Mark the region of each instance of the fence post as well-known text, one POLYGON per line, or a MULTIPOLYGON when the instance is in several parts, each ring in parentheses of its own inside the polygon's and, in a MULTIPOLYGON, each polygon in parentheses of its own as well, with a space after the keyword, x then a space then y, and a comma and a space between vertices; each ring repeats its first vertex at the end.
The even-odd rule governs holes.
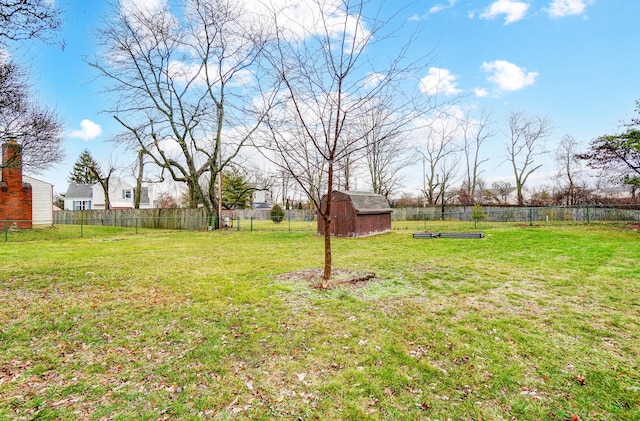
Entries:
POLYGON ((136 216, 135 221, 136 234, 138 234, 138 216, 137 218, 136 216))
POLYGON ((7 220, 5 220, 5 242, 8 242, 9 224, 9 221, 7 220))
POLYGON ((533 209, 531 208, 529 208, 529 225, 532 226, 533 224, 533 209))
POLYGON ((291 215, 289 215, 291 214, 287 215, 288 223, 288 231, 291 231, 291 215))
POLYGON ((80 223, 81 227, 81 237, 83 237, 83 233, 84 217, 84 213, 85 212, 81 211, 81 220, 80 218, 81 225, 80 223))
POLYGON ((253 216, 250 216, 250 231, 253 231, 253 216))
POLYGON ((587 224, 590 224, 590 220, 589 205, 586 205, 586 218, 587 224))
POLYGON ((237 220, 237 230, 240 231, 240 219, 241 219, 238 215, 237 220))

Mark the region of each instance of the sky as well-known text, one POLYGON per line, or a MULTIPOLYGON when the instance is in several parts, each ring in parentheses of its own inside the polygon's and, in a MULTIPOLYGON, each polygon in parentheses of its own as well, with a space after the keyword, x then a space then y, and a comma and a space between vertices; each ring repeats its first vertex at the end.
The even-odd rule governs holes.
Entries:
MULTIPOLYGON (((491 159, 482 167, 484 179, 511 181, 513 177, 506 162, 506 133, 504 123, 507 113, 514 111, 547 117, 554 129, 547 142, 547 149, 553 152, 563 135, 570 134, 586 149, 590 141, 599 136, 620 131, 621 124, 634 116, 635 101, 640 99, 640 34, 636 24, 640 11, 640 0, 419 0, 402 9, 397 17, 407 30, 421 29, 411 54, 433 53, 431 62, 419 77, 425 90, 437 79, 439 96, 462 97, 458 104, 461 110, 488 109, 497 127, 497 133, 486 146, 483 155, 491 159)), ((26 42, 12 53, 29 67, 34 92, 38 101, 56 109, 64 122, 66 160, 50 170, 35 177, 54 184, 54 192, 64 193, 68 185, 67 179, 80 152, 86 147, 99 162, 114 162, 121 167, 119 176, 128 177, 134 157, 125 155, 108 140, 121 130, 111 116, 102 111, 109 108, 103 82, 86 62, 99 53, 96 32, 108 12, 107 2, 98 0, 55 0, 65 11, 62 38, 65 46, 26 42)), ((551 153, 539 162, 545 164, 530 182, 550 184, 556 167, 551 153)), ((411 192, 421 188, 421 164, 407 169, 402 191, 411 192)), ((152 3, 163 0, 143 0, 152 3)))

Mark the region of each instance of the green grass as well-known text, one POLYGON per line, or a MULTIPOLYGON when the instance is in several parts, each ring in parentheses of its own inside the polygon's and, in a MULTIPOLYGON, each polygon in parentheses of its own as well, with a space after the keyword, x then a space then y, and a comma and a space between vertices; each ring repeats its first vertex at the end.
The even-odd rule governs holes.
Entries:
MULTIPOLYGON (((38 233, 34 241, 0 243, 0 419, 204 419, 481 420, 567 420, 574 414, 584 420, 640 420, 640 234, 608 225, 578 226, 521 226, 481 223, 486 239, 412 239, 411 232, 425 227, 394 224, 394 232, 364 239, 333 239, 335 268, 376 272, 377 279, 361 285, 345 285, 327 290, 312 289, 308 282, 278 275, 321 266, 323 241, 311 232, 161 232, 92 227, 85 238, 64 238, 64 229, 38 233)), ((470 223, 428 223, 429 231, 472 230, 470 223)))

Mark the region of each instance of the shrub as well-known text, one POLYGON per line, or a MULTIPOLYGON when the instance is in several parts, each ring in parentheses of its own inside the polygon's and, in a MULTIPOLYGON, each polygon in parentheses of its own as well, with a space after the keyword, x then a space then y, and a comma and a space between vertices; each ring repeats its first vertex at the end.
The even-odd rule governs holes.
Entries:
POLYGON ((284 219, 285 215, 285 213, 281 206, 280 205, 276 204, 271 208, 270 213, 270 218, 274 223, 278 224, 284 219))
POLYGON ((473 208, 471 215, 471 216, 474 221, 474 227, 478 226, 477 225, 477 221, 486 218, 486 214, 483 213, 483 209, 481 205, 477 203, 476 203, 473 208))

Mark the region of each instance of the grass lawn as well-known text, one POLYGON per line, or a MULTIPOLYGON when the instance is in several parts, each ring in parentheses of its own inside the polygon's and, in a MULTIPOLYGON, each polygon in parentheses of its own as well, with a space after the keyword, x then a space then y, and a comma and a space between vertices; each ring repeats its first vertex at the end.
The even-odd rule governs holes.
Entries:
MULTIPOLYGON (((392 233, 361 239, 333 239, 335 268, 376 273, 375 280, 323 290, 311 288, 309 282, 288 273, 322 266, 323 240, 311 232, 141 232, 92 229, 90 237, 57 239, 55 229, 33 241, 0 243, 0 419, 151 419, 524 420, 640 420, 640 233, 611 225, 535 227, 480 223, 485 239, 412 239, 413 226, 398 225, 392 233)), ((429 231, 472 230, 470 223, 428 223, 429 231)))

